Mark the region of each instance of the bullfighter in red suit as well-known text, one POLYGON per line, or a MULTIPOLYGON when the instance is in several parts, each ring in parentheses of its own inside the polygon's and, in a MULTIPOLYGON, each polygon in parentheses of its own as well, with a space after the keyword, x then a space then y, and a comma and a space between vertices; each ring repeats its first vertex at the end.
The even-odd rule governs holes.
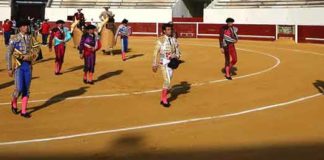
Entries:
POLYGON ((220 31, 220 35, 219 40, 221 51, 224 54, 225 58, 225 71, 226 73, 225 78, 229 80, 233 80, 232 79, 230 72, 232 68, 237 62, 237 55, 235 47, 235 45, 233 44, 237 43, 238 39, 238 33, 237 35, 238 28, 237 28, 233 26, 234 20, 233 18, 228 18, 226 21, 227 25, 223 26, 220 31))
POLYGON ((56 57, 55 62, 55 75, 60 75, 62 74, 61 71, 64 60, 64 58, 66 46, 65 44, 71 39, 71 34, 68 28, 64 27, 65 22, 61 20, 58 20, 56 23, 57 25, 58 26, 53 29, 52 30, 49 43, 49 47, 50 53, 52 50, 53 42, 54 40, 54 48, 56 57))

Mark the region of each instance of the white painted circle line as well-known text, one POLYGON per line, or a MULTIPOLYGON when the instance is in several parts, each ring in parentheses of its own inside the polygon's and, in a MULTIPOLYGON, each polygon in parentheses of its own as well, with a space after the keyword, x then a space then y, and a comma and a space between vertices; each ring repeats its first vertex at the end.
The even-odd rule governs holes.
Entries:
MULTIPOLYGON (((134 92, 126 93, 107 94, 99 95, 85 96, 81 96, 65 98, 55 99, 56 100, 61 100, 68 101, 72 100, 89 99, 99 98, 116 97, 126 96, 135 95, 147 94, 152 93, 156 93, 161 91, 161 89, 157 89, 155 90, 151 90, 134 92)), ((240 50, 255 53, 264 55, 272 58, 276 60, 276 64, 271 67, 267 69, 257 72, 249 74, 236 77, 232 78, 235 80, 236 79, 240 79, 254 76, 259 75, 272 70, 279 66, 281 62, 279 58, 267 53, 256 51, 251 50, 247 49, 237 48, 237 50, 240 50)), ((195 83, 190 86, 196 87, 205 85, 223 82, 229 81, 225 79, 220 79, 218 80, 213 80, 206 82, 195 83)), ((41 100, 30 100, 29 103, 34 103, 45 102, 49 100, 50 99, 43 99, 41 100)), ((0 103, 0 106, 3 106, 10 105, 10 102, 3 102, 5 103, 0 103)), ((204 46, 206 45, 201 45, 204 46)))
POLYGON ((221 115, 211 116, 207 117, 195 118, 182 120, 167 122, 152 124, 137 126, 125 128, 114 129, 101 131, 76 134, 72 135, 62 136, 47 138, 34 139, 26 140, 15 141, 5 142, 0 142, 0 146, 16 145, 23 144, 41 142, 46 142, 53 141, 70 139, 82 137, 92 136, 97 135, 114 133, 130 131, 162 127, 167 126, 171 126, 175 125, 184 124, 203 121, 213 120, 232 117, 244 115, 250 113, 267 110, 277 108, 288 105, 300 102, 317 97, 323 96, 323 93, 313 95, 304 97, 286 102, 265 106, 257 107, 253 109, 237 112, 221 115))
MULTIPOLYGON (((297 49, 293 49, 278 47, 272 48, 274 47, 259 46, 253 46, 255 48, 266 48, 264 47, 268 48, 280 50, 283 50, 295 52, 307 54, 317 55, 320 56, 324 56, 324 53, 317 52, 304 50, 297 49)), ((246 46, 250 46, 252 45, 250 45, 242 44, 246 46)))

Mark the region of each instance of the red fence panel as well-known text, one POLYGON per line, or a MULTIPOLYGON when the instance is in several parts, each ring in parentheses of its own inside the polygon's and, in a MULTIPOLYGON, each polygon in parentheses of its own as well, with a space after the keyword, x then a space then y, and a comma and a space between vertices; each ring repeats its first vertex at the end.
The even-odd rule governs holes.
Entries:
MULTIPOLYGON (((264 40, 275 40, 276 35, 276 26, 274 25, 256 25, 252 24, 252 25, 239 24, 234 25, 239 29, 238 34, 239 32, 240 39, 245 39, 264 40)), ((199 26, 199 32, 198 37, 218 37, 221 27, 225 24, 212 24, 200 23, 199 26)))
POLYGON ((177 35, 181 38, 195 38, 196 36, 196 24, 194 23, 175 23, 174 25, 174 29, 177 33, 177 35))
POLYGON ((129 27, 130 25, 132 29, 132 32, 143 32, 156 33, 156 23, 129 23, 129 27))
POLYGON ((324 43, 324 26, 298 26, 298 42, 302 42, 319 43, 324 43))

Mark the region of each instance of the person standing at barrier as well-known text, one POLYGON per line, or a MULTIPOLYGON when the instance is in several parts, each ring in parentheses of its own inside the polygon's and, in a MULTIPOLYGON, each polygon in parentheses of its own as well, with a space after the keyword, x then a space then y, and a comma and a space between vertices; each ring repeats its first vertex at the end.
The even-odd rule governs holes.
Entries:
POLYGON ((93 75, 95 71, 96 55, 96 51, 98 51, 101 47, 101 45, 98 34, 96 32, 96 26, 92 25, 89 25, 85 27, 86 33, 82 35, 81 41, 79 45, 79 51, 81 60, 82 59, 84 59, 84 71, 83 82, 89 84, 94 84, 93 79, 93 75))
POLYGON ((128 21, 129 20, 125 19, 121 22, 123 23, 119 26, 115 35, 115 42, 117 42, 117 38, 119 34, 120 35, 121 41, 121 50, 122 60, 125 61, 126 61, 126 53, 128 50, 128 38, 131 33, 131 27, 128 26, 128 21))
POLYGON ((9 42, 11 34, 12 29, 12 25, 9 19, 7 19, 3 22, 5 23, 2 25, 2 30, 4 35, 5 45, 8 46, 9 44, 9 42))
POLYGON ((225 57, 225 74, 226 72, 225 78, 229 80, 232 80, 231 74, 231 70, 233 67, 237 62, 237 55, 235 47, 235 45, 238 41, 238 28, 237 28, 233 26, 234 20, 233 18, 227 18, 226 23, 228 24, 224 26, 223 26, 220 31, 219 44, 220 42, 221 53, 223 53, 225 57))
POLYGON ((155 49, 153 53, 153 64, 152 68, 153 72, 157 72, 157 71, 160 66, 164 80, 163 87, 161 95, 161 100, 160 104, 164 106, 165 107, 170 107, 170 104, 168 100, 168 92, 171 87, 171 80, 173 75, 173 71, 178 68, 179 64, 180 64, 180 60, 179 60, 181 55, 179 50, 179 46, 177 41, 175 37, 172 36, 172 24, 168 23, 167 24, 163 24, 162 28, 163 34, 157 41, 157 43, 155 49))
POLYGON ((41 20, 39 19, 35 19, 34 22, 34 27, 35 31, 34 33, 34 37, 37 41, 37 38, 40 32, 41 24, 41 20))
POLYGON ((66 43, 72 38, 71 35, 70 30, 69 32, 68 28, 64 27, 65 22, 62 20, 58 20, 56 23, 57 27, 56 27, 53 29, 52 30, 49 43, 49 49, 50 53, 52 50, 53 42, 54 40, 54 46, 56 58, 55 61, 55 75, 61 75, 62 65, 63 65, 65 52, 66 47, 66 43))
POLYGON ((28 29, 29 24, 30 26, 30 22, 26 20, 17 22, 17 26, 19 30, 19 33, 13 36, 10 40, 9 47, 8 45, 6 56, 8 73, 10 77, 14 76, 15 84, 15 89, 12 95, 11 106, 11 111, 16 115, 20 113, 21 116, 25 118, 30 118, 31 116, 27 111, 27 107, 29 96, 29 90, 32 78, 32 63, 38 59, 38 55, 40 52, 40 46, 32 39, 31 35, 27 35, 28 29), (17 104, 18 99, 21 95, 22 99, 22 108, 21 112, 18 111, 17 104), (12 59, 14 59, 14 64, 12 60, 12 59))
POLYGON ((12 25, 12 31, 11 35, 13 35, 17 34, 17 24, 15 18, 13 18, 11 19, 12 25))
POLYGON ((40 31, 42 35, 42 45, 47 45, 47 42, 50 31, 50 24, 48 23, 48 19, 45 19, 41 25, 41 27, 40 31))

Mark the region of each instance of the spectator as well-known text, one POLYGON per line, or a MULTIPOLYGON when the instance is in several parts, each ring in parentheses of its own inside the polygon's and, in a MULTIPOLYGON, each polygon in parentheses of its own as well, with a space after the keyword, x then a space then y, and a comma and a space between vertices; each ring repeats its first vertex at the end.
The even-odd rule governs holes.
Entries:
POLYGON ((50 30, 50 24, 48 23, 48 19, 45 19, 42 24, 41 26, 41 30, 40 31, 42 35, 42 45, 47 45, 47 42, 50 30))
POLYGON ((17 32, 16 21, 13 17, 11 20, 12 24, 12 33, 10 34, 15 35, 17 32))
POLYGON ((8 46, 9 44, 10 37, 11 33, 12 24, 9 19, 7 19, 3 22, 5 23, 1 26, 4 28, 2 28, 3 30, 5 42, 5 45, 8 46))

